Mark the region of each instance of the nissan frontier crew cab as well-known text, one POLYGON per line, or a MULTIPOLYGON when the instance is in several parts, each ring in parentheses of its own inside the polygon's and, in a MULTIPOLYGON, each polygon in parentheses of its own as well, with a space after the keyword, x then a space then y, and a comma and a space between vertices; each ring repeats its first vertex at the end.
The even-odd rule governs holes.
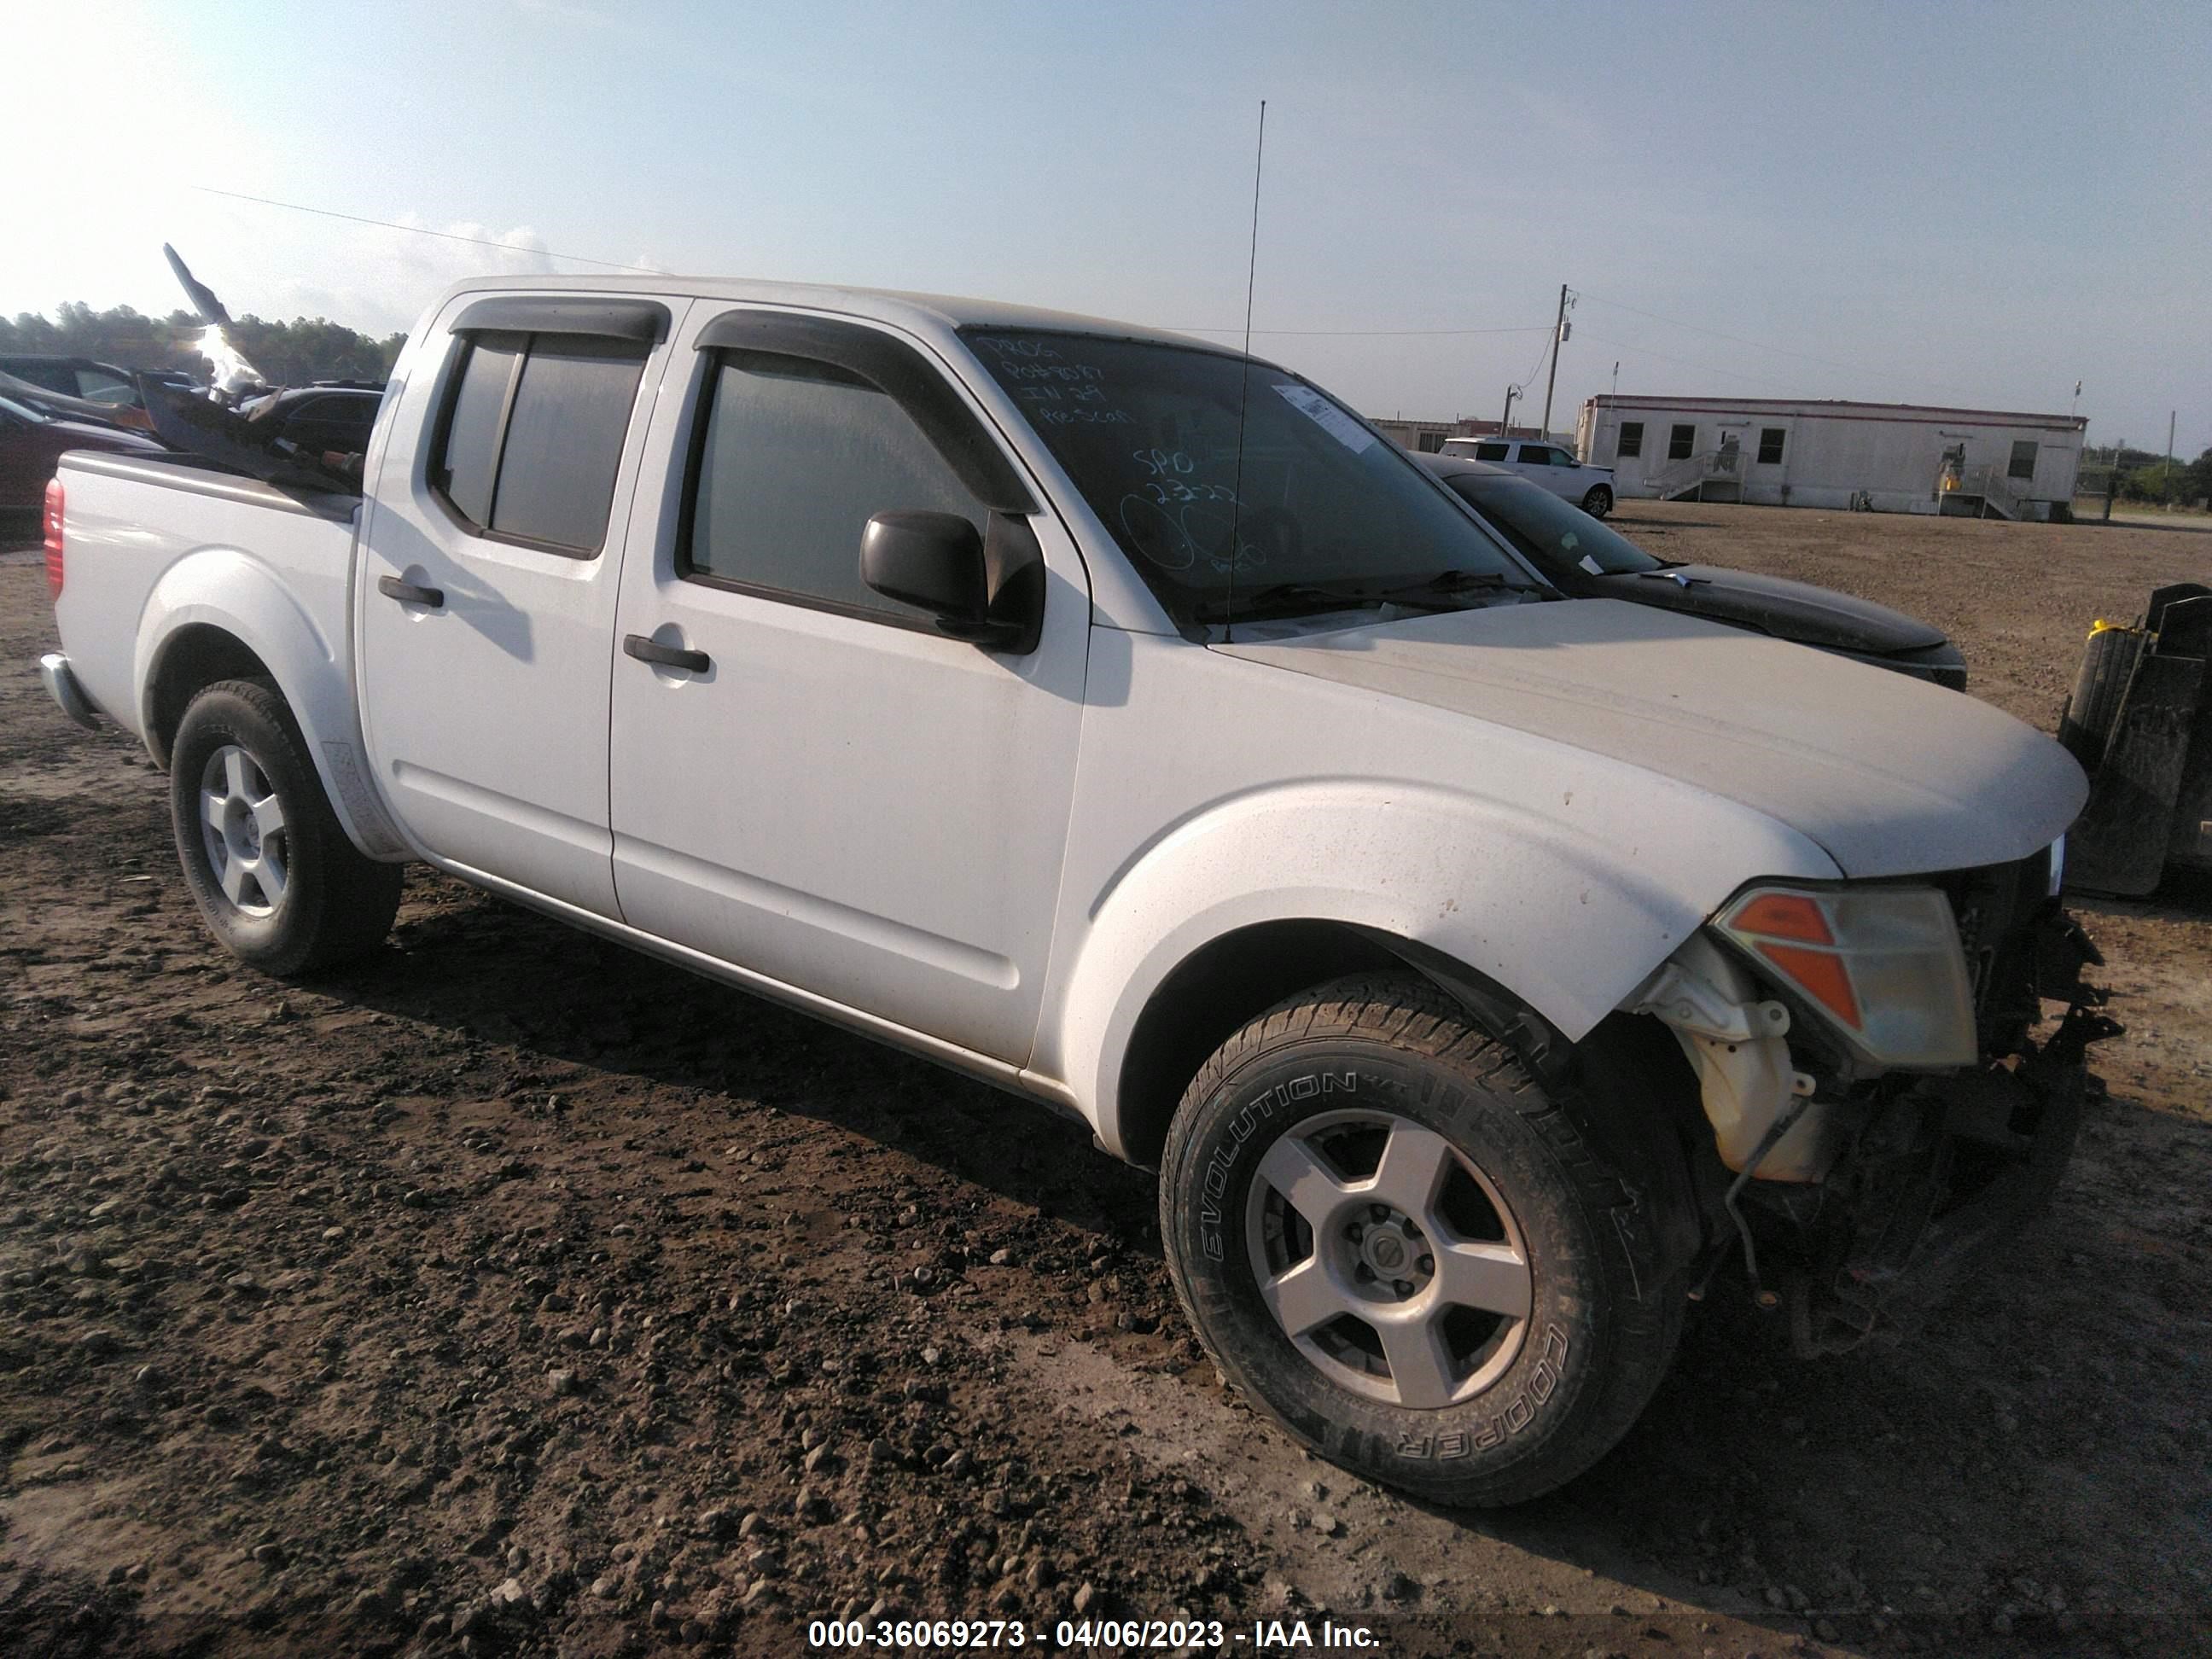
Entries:
POLYGON ((1361 1474, 1446 1503, 1507 1504, 1552 1489, 1597 1460, 1633 1422, 1664 1371, 1692 1295, 1741 1284, 1808 1353, 1844 1348, 1896 1322, 2051 1189, 2075 1133, 2085 1044, 2108 1029, 2078 970, 2094 954, 2060 909, 2063 835, 2085 799, 2083 775, 2058 745, 1978 701, 1801 647, 1616 600, 1562 598, 1425 471, 1318 386, 1266 362, 1162 332, 968 300, 670 277, 463 283, 423 316, 397 363, 353 495, 280 489, 185 458, 71 455, 48 501, 48 559, 61 645, 41 671, 64 709, 120 723, 167 769, 183 872, 217 939, 261 970, 303 975, 379 945, 411 859, 645 951, 845 1024, 1080 1117, 1107 1152, 1159 1170, 1164 1253, 1195 1330, 1228 1376, 1306 1445, 1361 1474))

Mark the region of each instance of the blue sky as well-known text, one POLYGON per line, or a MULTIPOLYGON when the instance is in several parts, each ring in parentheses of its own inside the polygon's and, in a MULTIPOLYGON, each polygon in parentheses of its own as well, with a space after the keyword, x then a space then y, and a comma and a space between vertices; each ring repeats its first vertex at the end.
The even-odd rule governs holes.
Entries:
POLYGON ((590 271, 544 250, 695 271, 981 294, 1188 328, 1233 328, 1242 320, 1256 106, 1269 100, 1255 343, 1376 414, 1495 414, 1508 383, 1531 376, 1562 281, 1583 294, 1561 362, 1553 426, 1619 372, 1623 392, 1859 397, 2064 410, 2078 378, 2093 436, 2162 446, 2169 408, 2187 453, 2212 443, 2212 8, 2061 5, 845 4, 671 6, 556 0, 349 6, 315 25, 304 8, 73 2, 15 14, 11 55, 51 72, 15 84, 0 133, 16 165, 0 183, 0 313, 80 299, 166 312, 179 302, 159 252, 171 240, 236 312, 322 314, 378 332, 404 327, 446 282, 484 270, 590 271), (197 184, 486 239, 491 248, 364 227, 199 193, 197 184))

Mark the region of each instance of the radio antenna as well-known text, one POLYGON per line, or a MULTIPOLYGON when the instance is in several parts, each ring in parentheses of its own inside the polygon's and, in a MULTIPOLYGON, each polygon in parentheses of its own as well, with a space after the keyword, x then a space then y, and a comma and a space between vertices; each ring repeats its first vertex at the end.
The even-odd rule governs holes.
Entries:
POLYGON ((1256 265, 1256 246, 1263 160, 1266 100, 1260 100, 1258 138, 1255 149, 1255 182, 1248 273, 1247 309, 1243 337, 1244 361, 1240 364, 1240 396, 1237 453, 1232 495, 1231 532, 1228 546, 1229 569, 1224 608, 1224 643, 1233 643, 1235 577, 1238 557, 1237 533, 1241 517, 1243 465, 1250 368, 1249 359, 1256 265))

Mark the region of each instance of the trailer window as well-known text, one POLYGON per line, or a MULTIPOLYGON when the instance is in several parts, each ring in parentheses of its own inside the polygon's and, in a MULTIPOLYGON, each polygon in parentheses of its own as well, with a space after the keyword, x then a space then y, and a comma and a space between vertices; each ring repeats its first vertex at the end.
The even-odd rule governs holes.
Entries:
POLYGON ((1688 459, 1693 452, 1695 428, 1693 424, 1675 424, 1671 427, 1668 452, 1668 459, 1674 460, 1688 459))
POLYGON ((1622 422, 1620 428, 1617 454, 1619 458, 1636 458, 1641 455, 1644 424, 1641 422, 1622 422))
POLYGON ((1784 428, 1761 428, 1757 459, 1759 465, 1779 465, 1783 459, 1785 433, 1784 428))
POLYGON ((2034 475, 2039 447, 2035 441, 2016 441, 2012 443, 2008 474, 2008 478, 2018 480, 2032 479, 2034 475))

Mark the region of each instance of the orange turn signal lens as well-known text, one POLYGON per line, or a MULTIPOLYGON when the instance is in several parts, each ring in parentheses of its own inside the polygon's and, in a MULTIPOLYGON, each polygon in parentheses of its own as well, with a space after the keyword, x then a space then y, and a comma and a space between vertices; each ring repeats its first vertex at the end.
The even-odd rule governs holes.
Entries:
POLYGON ((1863 1018, 1848 969, 1841 957, 1827 951, 1760 941, 1754 945, 1757 952, 1850 1030, 1863 1030, 1863 1018))
POLYGON ((1810 895, 1768 891, 1755 895, 1736 910, 1726 924, 1731 930, 1744 934, 1832 945, 1835 940, 1819 901, 1810 895))

